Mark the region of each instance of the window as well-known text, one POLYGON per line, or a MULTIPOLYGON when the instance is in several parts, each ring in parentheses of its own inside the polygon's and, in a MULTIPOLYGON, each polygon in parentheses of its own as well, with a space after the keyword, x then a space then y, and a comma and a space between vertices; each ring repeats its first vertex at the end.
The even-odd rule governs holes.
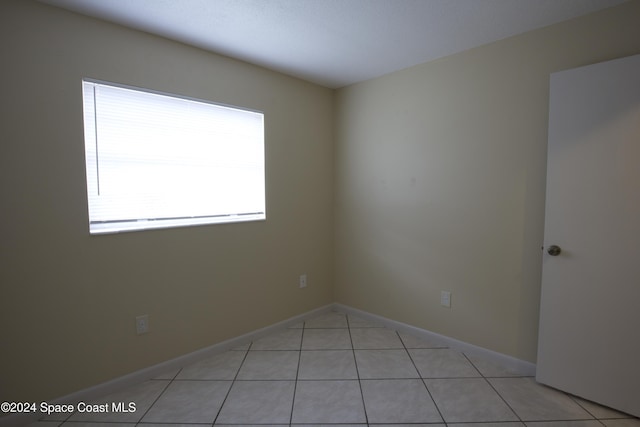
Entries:
POLYGON ((217 223, 262 220, 266 219, 265 198, 264 147, 264 118, 263 113, 191 99, 88 80, 83 80, 85 147, 90 234, 217 223))

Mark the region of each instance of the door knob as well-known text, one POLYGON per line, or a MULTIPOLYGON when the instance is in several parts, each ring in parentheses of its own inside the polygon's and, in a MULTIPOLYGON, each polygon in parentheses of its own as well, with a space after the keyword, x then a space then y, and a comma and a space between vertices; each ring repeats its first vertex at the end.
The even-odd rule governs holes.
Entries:
POLYGON ((561 252, 561 248, 558 246, 556 245, 552 245, 548 247, 547 252, 549 255, 554 256, 558 256, 561 252))

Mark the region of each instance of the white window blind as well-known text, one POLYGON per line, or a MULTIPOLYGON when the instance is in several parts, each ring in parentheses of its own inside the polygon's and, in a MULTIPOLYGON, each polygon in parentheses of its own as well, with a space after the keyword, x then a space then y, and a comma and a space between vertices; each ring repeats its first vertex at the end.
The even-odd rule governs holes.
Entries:
POLYGON ((262 113, 205 102, 84 80, 83 85, 86 164, 90 230, 92 234, 189 225, 265 219, 264 118, 262 113))

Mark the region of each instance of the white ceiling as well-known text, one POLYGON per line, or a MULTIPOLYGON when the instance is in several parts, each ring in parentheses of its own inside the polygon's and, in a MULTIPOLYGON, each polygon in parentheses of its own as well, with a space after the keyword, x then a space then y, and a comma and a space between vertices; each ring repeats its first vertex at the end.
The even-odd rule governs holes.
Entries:
POLYGON ((627 0, 107 0, 39 0, 46 3, 134 28, 252 63, 332 88, 337 88, 432 60, 621 3, 627 0))

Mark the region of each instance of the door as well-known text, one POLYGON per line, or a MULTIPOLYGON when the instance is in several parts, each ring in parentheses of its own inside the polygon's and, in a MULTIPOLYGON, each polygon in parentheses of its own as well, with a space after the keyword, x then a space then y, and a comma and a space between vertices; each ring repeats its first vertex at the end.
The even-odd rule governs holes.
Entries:
POLYGON ((546 206, 539 342, 536 379, 544 384, 636 416, 640 416, 640 55, 551 74, 546 206))

